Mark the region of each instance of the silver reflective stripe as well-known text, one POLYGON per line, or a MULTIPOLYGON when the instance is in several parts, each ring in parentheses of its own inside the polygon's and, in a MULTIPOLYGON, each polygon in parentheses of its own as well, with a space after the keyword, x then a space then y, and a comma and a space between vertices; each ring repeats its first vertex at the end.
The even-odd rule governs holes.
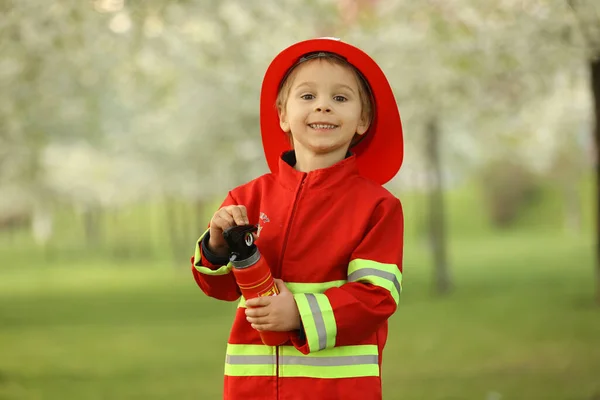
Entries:
POLYGON ((371 275, 377 276, 388 280, 392 282, 399 294, 401 291, 400 284, 397 278, 394 274, 373 268, 364 268, 356 271, 352 273, 348 276, 348 282, 357 281, 361 278, 371 275))
POLYGON ((318 336, 319 350, 325 349, 327 344, 327 334, 322 314, 316 298, 313 294, 307 293, 305 295, 313 316, 314 321, 318 336))
POLYGON ((378 364, 378 355, 364 355, 362 356, 348 356, 326 357, 312 357, 290 356, 280 356, 279 360, 280 364, 287 365, 323 366, 344 366, 355 365, 374 364, 378 364))
POLYGON ((259 355, 226 355, 226 364, 243 365, 253 365, 262 364, 260 365, 269 364, 275 364, 275 356, 259 355))

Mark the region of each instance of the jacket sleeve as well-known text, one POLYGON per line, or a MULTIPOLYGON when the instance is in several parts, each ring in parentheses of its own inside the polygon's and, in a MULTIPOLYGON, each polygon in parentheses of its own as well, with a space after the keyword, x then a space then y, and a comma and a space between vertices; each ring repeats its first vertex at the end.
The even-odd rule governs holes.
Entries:
POLYGON ((353 252, 349 262, 347 282, 339 287, 331 288, 322 293, 302 293, 294 295, 301 317, 303 329, 298 335, 291 335, 292 344, 305 355, 332 347, 356 344, 375 332, 396 311, 401 290, 404 222, 401 202, 396 198, 389 197, 381 201, 376 208, 371 217, 368 230, 363 239, 353 252))
MULTIPOLYGON (((214 298, 227 301, 235 301, 242 295, 232 273, 226 257, 220 257, 213 254, 207 248, 209 237, 209 228, 200 237, 196 243, 194 255, 191 259, 193 276, 196 282, 203 292, 207 295, 214 298)), ((237 204, 230 192, 220 208, 230 205, 237 204)))

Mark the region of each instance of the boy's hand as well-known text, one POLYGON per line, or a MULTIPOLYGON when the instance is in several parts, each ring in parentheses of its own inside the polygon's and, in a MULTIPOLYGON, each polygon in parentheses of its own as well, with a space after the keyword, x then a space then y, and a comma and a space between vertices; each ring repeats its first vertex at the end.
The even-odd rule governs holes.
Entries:
POLYGON ((275 279, 275 282, 280 292, 278 295, 253 298, 246 301, 246 306, 255 308, 247 308, 246 311, 247 320, 251 323, 253 328, 260 331, 289 331, 299 329, 301 325, 300 315, 295 301, 293 295, 280 279, 275 279))
POLYGON ((234 226, 249 224, 246 207, 242 205, 231 205, 219 209, 213 216, 210 222, 210 237, 208 245, 209 250, 219 256, 226 256, 228 251, 228 247, 223 236, 223 231, 228 228, 234 226))

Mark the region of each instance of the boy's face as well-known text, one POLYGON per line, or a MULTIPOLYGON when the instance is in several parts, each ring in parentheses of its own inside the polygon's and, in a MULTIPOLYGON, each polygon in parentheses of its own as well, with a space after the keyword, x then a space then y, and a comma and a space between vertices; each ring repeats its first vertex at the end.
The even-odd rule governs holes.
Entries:
POLYGON ((298 66, 293 75, 289 94, 285 108, 280 110, 280 125, 283 131, 291 133, 295 151, 307 153, 306 155, 340 154, 339 159, 343 159, 355 134, 364 134, 368 128, 368 122, 362 118, 362 108, 357 79, 354 74, 349 68, 323 60, 316 59, 298 66))

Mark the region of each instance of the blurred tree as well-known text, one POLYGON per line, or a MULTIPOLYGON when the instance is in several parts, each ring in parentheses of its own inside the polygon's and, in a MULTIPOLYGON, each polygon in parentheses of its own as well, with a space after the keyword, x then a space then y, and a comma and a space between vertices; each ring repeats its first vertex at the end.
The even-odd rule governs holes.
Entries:
POLYGON ((426 185, 429 197, 428 218, 428 240, 431 246, 434 265, 434 288, 437 293, 442 294, 449 292, 452 286, 447 254, 444 194, 444 179, 446 175, 442 169, 443 149, 443 124, 445 117, 443 113, 444 96, 451 94, 444 86, 448 81, 443 65, 438 59, 444 56, 442 44, 449 40, 445 32, 440 32, 433 26, 441 22, 441 15, 435 3, 413 3, 406 1, 389 2, 355 1, 339 1, 339 7, 343 21, 338 31, 346 40, 366 49, 379 63, 388 76, 397 97, 405 130, 406 149, 417 150, 406 152, 404 170, 418 163, 428 178, 426 185), (435 45, 435 52, 424 49, 428 45, 435 45), (371 37, 378 37, 377 42, 370 41, 371 37))
MULTIPOLYGON (((485 2, 470 0, 451 2, 431 0, 424 2, 402 1, 379 3, 374 23, 363 25, 363 30, 346 28, 347 38, 364 47, 368 47, 387 73, 398 99, 406 131, 407 148, 414 150, 406 154, 403 170, 431 170, 428 176, 443 176, 447 179, 433 179, 428 187, 432 203, 443 210, 430 209, 430 221, 441 220, 430 224, 430 236, 435 238, 434 254, 437 291, 444 291, 448 265, 442 243, 446 240, 444 232, 442 184, 463 179, 475 168, 487 164, 487 159, 500 159, 508 154, 509 160, 525 163, 532 168, 541 160, 552 158, 554 138, 565 133, 555 129, 544 129, 544 140, 535 141, 522 133, 539 131, 539 113, 535 106, 555 91, 555 76, 563 74, 577 76, 581 51, 573 45, 571 21, 565 17, 566 7, 559 0, 514 2, 485 2), (370 37, 378 37, 375 43, 370 37)), ((497 185, 499 181, 485 180, 485 185, 497 185)), ((504 184, 513 185, 514 176, 504 184)))
MULTIPOLYGON (((308 8, 301 2, 291 0, 254 4, 238 0, 196 2, 97 0, 86 2, 45 3, 38 0, 2 1, 4 23, 0 25, 0 35, 4 56, 0 63, 0 84, 4 95, 0 101, 0 134, 1 192, 14 194, 10 203, 26 210, 11 212, 32 214, 36 199, 72 205, 81 213, 88 242, 96 247, 103 240, 99 229, 103 213, 145 202, 162 202, 173 249, 179 259, 183 251, 189 252, 189 237, 198 233, 207 222, 201 212, 205 204, 225 195, 228 190, 267 171, 261 150, 257 110, 262 76, 271 56, 295 41, 312 36, 335 9, 327 1, 316 1, 308 8)), ((129 238, 135 238, 135 227, 124 225, 129 238)), ((13 222, 24 218, 6 217, 13 222)))
POLYGON ((548 164, 548 175, 555 182, 562 193, 563 201, 564 228, 566 233, 575 234, 581 233, 582 223, 582 198, 580 192, 582 177, 586 176, 591 164, 590 155, 593 147, 588 127, 592 119, 589 112, 589 100, 584 79, 564 79, 562 83, 556 85, 556 91, 547 99, 543 113, 539 118, 544 121, 542 129, 552 129, 563 133, 558 135, 554 135, 552 156, 546 160, 548 164))
POLYGON ((427 127, 426 133, 427 137, 427 147, 426 151, 427 159, 430 163, 431 185, 429 199, 429 231, 434 263, 434 282, 437 294, 444 294, 450 292, 452 287, 452 283, 449 270, 447 252, 447 239, 444 194, 443 176, 442 169, 440 137, 441 132, 436 118, 432 117, 427 127))
POLYGON ((596 233, 597 237, 596 252, 596 295, 597 303, 600 304, 600 5, 596 2, 589 0, 566 0, 573 11, 577 24, 582 35, 586 46, 590 81, 590 89, 593 99, 593 106, 594 122, 593 131, 595 155, 596 175, 596 233))
MULTIPOLYGON (((9 224, 30 223, 40 241, 47 240, 54 204, 69 204, 82 215, 84 233, 91 245, 103 242, 102 221, 108 216, 144 203, 160 203, 167 229, 158 228, 157 239, 163 242, 166 230, 176 259, 189 252, 189 238, 198 234, 207 221, 201 210, 231 188, 267 171, 261 148, 257 113, 261 79, 271 57, 290 43, 313 36, 338 36, 367 50, 378 60, 391 82, 400 105, 406 137, 405 163, 397 181, 404 187, 408 182, 426 191, 430 197, 430 236, 435 249, 435 271, 438 290, 452 286, 445 248, 443 189, 472 175, 479 167, 508 154, 528 169, 555 171, 570 203, 575 205, 573 183, 582 167, 573 156, 582 147, 563 132, 577 132, 586 101, 578 101, 578 106, 566 108, 585 81, 581 66, 584 54, 563 0, 491 1, 391 1, 266 0, 257 4, 241 0, 127 2, 123 0, 44 2, 40 0, 1 1, 0 44, 3 56, 0 60, 0 216, 9 224), (561 79, 574 87, 570 95, 561 79)), ((596 37, 593 3, 573 2, 587 37, 596 37)), ((146 226, 121 223, 122 237, 133 241, 146 226)))
POLYGON ((497 227, 506 229, 517 222, 523 210, 533 203, 540 193, 539 178, 529 170, 526 164, 514 157, 502 157, 502 159, 493 159, 481 169, 481 176, 483 192, 483 197, 493 224, 497 227))

